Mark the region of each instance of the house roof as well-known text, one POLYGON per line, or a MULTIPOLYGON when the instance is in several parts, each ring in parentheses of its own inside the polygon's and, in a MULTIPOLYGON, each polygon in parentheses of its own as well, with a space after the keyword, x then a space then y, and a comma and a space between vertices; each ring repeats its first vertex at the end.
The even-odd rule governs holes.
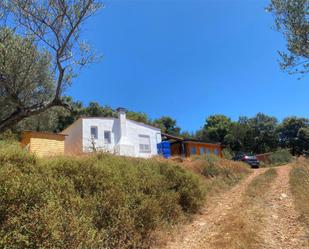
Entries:
POLYGON ((161 133, 163 137, 166 137, 167 139, 171 139, 179 141, 184 141, 184 138, 177 136, 172 135, 165 133, 161 133))
POLYGON ((140 122, 128 119, 127 120, 129 121, 143 126, 153 129, 160 131, 161 131, 161 129, 154 126, 153 126, 140 122))
POLYGON ((204 144, 211 145, 216 145, 221 146, 221 144, 219 143, 210 143, 196 139, 186 138, 181 137, 172 135, 165 133, 161 133, 163 137, 165 137, 170 140, 174 140, 174 142, 192 143, 204 144))

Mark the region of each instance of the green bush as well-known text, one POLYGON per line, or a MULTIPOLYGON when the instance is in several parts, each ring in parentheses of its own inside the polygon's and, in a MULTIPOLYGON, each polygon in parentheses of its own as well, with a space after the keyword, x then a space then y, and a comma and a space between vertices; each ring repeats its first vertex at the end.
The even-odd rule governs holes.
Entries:
POLYGON ((230 160, 232 159, 234 155, 233 156, 233 152, 229 149, 226 148, 222 150, 223 159, 224 158, 230 160))
POLYGON ((132 159, 103 154, 80 158, 64 157, 45 159, 37 159, 21 150, 17 144, 7 144, 3 142, 0 146, 0 248, 148 248, 151 235, 155 230, 169 224, 175 223, 187 214, 193 213, 199 210, 203 202, 205 195, 199 178, 189 171, 167 161, 132 159))
POLYGON ((270 157, 272 164, 277 165, 288 163, 292 161, 292 154, 288 151, 290 150, 284 149, 282 149, 277 151, 273 153, 272 153, 270 157))
POLYGON ((0 140, 0 166, 6 163, 8 163, 22 165, 29 163, 34 165, 36 162, 36 157, 33 155, 29 155, 26 151, 21 149, 17 141, 6 141, 0 140))
POLYGON ((7 130, 1 133, 0 134, 0 140, 5 141, 15 141, 15 143, 18 139, 18 134, 14 133, 10 130, 7 130))

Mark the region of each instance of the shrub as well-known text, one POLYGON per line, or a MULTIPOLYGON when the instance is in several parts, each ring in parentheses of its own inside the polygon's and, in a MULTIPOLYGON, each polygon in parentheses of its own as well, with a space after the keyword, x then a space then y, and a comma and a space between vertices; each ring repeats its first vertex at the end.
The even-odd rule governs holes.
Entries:
POLYGON ((197 176, 175 164, 165 161, 132 159, 103 154, 80 158, 68 157, 61 157, 45 159, 37 159, 21 150, 17 144, 0 143, 0 238, 0 248, 149 248, 151 234, 156 230, 167 224, 177 223, 183 216, 198 211, 202 204, 205 196, 201 182, 197 176))
POLYGON ((0 140, 0 165, 2 165, 6 163, 17 164, 20 166, 26 164, 30 164, 34 165, 36 162, 36 157, 33 155, 29 154, 24 150, 21 149, 18 142, 16 141, 6 141, 0 140))
POLYGON ((292 161, 292 154, 288 151, 290 150, 284 149, 282 149, 277 151, 273 153, 272 153, 270 157, 272 164, 277 165, 288 163, 292 161))
POLYGON ((2 133, 0 133, 0 140, 5 141, 15 141, 15 143, 18 139, 18 136, 15 132, 14 134, 11 130, 7 130, 2 133))
POLYGON ((224 158, 230 160, 232 159, 234 155, 233 156, 233 152, 229 149, 226 148, 222 150, 223 159, 224 158))
POLYGON ((222 190, 227 189, 238 182, 244 177, 251 172, 250 168, 245 164, 241 162, 228 160, 220 158, 214 155, 208 155, 206 156, 198 156, 194 158, 192 162, 185 163, 185 166, 189 169, 195 172, 200 174, 204 177, 206 177, 205 185, 206 187, 206 191, 211 194, 222 191, 222 190))
POLYGON ((309 230, 309 204, 308 206, 309 200, 309 160, 307 159, 300 158, 294 166, 290 172, 290 179, 291 191, 293 195, 294 201, 296 208, 300 214, 300 219, 301 221, 305 226, 308 232, 309 230))

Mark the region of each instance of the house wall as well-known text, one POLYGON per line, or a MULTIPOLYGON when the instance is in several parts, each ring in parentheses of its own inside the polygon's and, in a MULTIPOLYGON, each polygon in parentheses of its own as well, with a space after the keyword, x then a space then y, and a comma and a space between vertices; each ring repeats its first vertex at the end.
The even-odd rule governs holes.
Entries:
POLYGON ((83 147, 82 132, 82 119, 78 119, 77 121, 60 133, 67 135, 65 141, 65 154, 69 154, 73 155, 80 154, 83 152, 82 147, 83 147))
MULTIPOLYGON (((94 142, 97 149, 113 153, 117 153, 115 147, 118 143, 120 139, 120 128, 119 119, 109 118, 84 118, 82 127, 83 133, 82 137, 83 143, 83 152, 89 152, 93 151, 92 147, 94 142), (104 144, 104 131, 111 131, 111 145, 104 144), (91 126, 98 126, 98 139, 91 139, 91 126)), ((136 157, 142 157, 146 158, 154 156, 158 154, 157 149, 157 143, 161 142, 161 134, 160 130, 131 120, 126 120, 126 136, 129 143, 132 148, 133 145, 134 149, 132 151, 130 147, 130 153, 125 155, 136 157), (144 153, 140 152, 139 145, 139 135, 147 135, 150 137, 151 153, 144 153)))
POLYGON ((22 134, 21 146, 24 148, 27 148, 28 151, 37 155, 41 157, 46 156, 63 155, 64 153, 64 144, 65 136, 57 134, 49 134, 34 132, 26 132, 22 134))
POLYGON ((191 150, 193 146, 194 147, 196 148, 196 154, 194 155, 201 155, 201 148, 205 149, 204 150, 204 154, 206 154, 205 151, 207 149, 209 150, 210 154, 214 154, 215 148, 218 152, 217 156, 222 157, 222 149, 220 145, 216 144, 201 143, 187 142, 185 147, 186 149, 186 156, 190 157, 191 156, 192 156, 191 150))
POLYGON ((176 156, 181 156, 182 154, 182 152, 181 143, 177 142, 175 143, 174 143, 170 145, 171 151, 171 155, 176 156))
POLYGON ((93 150, 93 144, 92 144, 94 141, 96 149, 109 152, 114 153, 114 149, 115 145, 119 140, 119 123, 113 118, 85 118, 84 120, 83 118, 82 137, 83 152, 92 152, 93 150), (91 139, 91 127, 93 126, 97 126, 98 128, 98 139, 91 139), (104 141, 104 131, 110 131, 111 133, 111 144, 105 144, 104 141))
POLYGON ((188 157, 192 156, 191 153, 191 148, 195 146, 196 152, 195 156, 196 155, 201 155, 201 151, 200 148, 203 148, 204 154, 207 148, 208 149, 211 155, 212 153, 213 155, 216 148, 218 151, 218 156, 221 157, 222 157, 222 149, 220 145, 216 144, 205 143, 197 142, 190 142, 186 141, 186 142, 176 142, 171 144, 171 152, 172 156, 178 156, 182 155, 182 146, 181 148, 182 143, 184 143, 184 154, 188 157))
POLYGON ((135 156, 138 157, 144 157, 146 158, 158 155, 157 146, 157 144, 161 142, 161 132, 159 129, 153 128, 131 120, 127 120, 127 132, 128 137, 133 144, 134 146, 135 156), (151 151, 150 153, 144 153, 140 152, 139 145, 139 135, 146 135, 150 137, 151 151))

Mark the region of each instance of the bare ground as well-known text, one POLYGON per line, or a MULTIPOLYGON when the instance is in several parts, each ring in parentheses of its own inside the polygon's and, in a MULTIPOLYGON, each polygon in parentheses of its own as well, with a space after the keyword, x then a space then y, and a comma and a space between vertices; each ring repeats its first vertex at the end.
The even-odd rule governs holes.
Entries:
POLYGON ((266 217, 264 222, 266 228, 262 231, 261 235, 265 241, 261 248, 274 249, 304 249, 309 247, 305 231, 299 220, 299 215, 295 209, 289 183, 289 173, 292 165, 285 165, 287 166, 278 167, 277 170, 278 176, 271 187, 270 192, 265 201, 268 205, 265 213, 266 217))
POLYGON ((302 249, 309 248, 305 236, 305 231, 298 219, 299 216, 294 207, 289 185, 289 172, 292 165, 288 165, 276 168, 278 175, 269 188, 264 190, 268 192, 263 199, 263 208, 255 207, 256 210, 263 212, 260 216, 252 217, 253 212, 244 212, 250 207, 243 201, 248 185, 259 175, 265 172, 267 169, 260 169, 256 170, 248 177, 239 184, 229 191, 222 194, 207 201, 208 205, 203 209, 201 213, 195 217, 192 223, 179 227, 173 234, 166 245, 156 248, 175 249, 199 249, 203 248, 207 249, 240 248, 244 248, 240 242, 238 246, 228 247, 216 242, 221 238, 224 239, 230 235, 227 233, 222 234, 222 231, 226 231, 227 224, 229 220, 237 218, 238 213, 244 215, 251 215, 251 217, 246 217, 245 222, 250 224, 240 224, 241 229, 247 229, 248 226, 254 232, 254 225, 258 226, 256 240, 251 248, 272 249, 302 249))

